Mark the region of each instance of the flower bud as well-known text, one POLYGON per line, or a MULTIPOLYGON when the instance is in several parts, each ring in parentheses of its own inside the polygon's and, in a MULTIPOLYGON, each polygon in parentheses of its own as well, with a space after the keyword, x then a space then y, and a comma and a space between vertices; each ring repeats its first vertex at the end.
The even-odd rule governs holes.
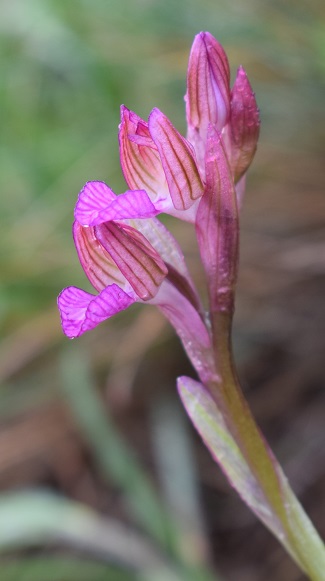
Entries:
POLYGON ((259 136, 260 124, 259 111, 256 103, 255 96, 247 77, 245 70, 241 67, 239 67, 234 85, 231 94, 231 108, 229 124, 226 131, 230 153, 230 162, 234 177, 236 182, 244 175, 251 163, 255 153, 259 136))
MULTIPOLYGON (((228 121, 230 112, 230 75, 228 59, 223 48, 217 40, 208 32, 201 32, 195 37, 190 54, 187 78, 186 109, 187 120, 189 128, 189 139, 193 142, 197 141, 202 140, 205 146, 208 123, 215 125, 220 132, 228 121)), ((197 150, 198 143, 194 143, 197 150)))

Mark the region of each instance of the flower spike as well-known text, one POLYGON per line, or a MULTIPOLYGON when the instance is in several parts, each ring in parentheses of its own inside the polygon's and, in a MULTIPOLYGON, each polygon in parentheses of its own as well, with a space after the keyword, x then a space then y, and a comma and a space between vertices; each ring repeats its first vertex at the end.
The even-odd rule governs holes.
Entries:
POLYGON ((146 302, 159 308, 175 329, 198 376, 199 382, 183 376, 178 379, 179 393, 189 416, 211 452, 240 496, 275 535, 311 580, 324 580, 325 552, 321 541, 293 494, 281 469, 254 421, 239 385, 233 358, 231 339, 234 297, 238 265, 238 210, 244 194, 246 174, 255 152, 259 131, 259 116, 255 98, 244 69, 239 68, 234 86, 230 93, 228 60, 222 47, 210 33, 202 32, 195 37, 190 56, 187 79, 186 108, 188 127, 187 139, 181 136, 164 114, 156 108, 151 112, 148 123, 122 106, 119 139, 121 165, 129 189, 118 197, 103 181, 88 182, 81 191, 76 205, 73 235, 79 258, 86 275, 99 294, 95 295, 73 286, 64 289, 57 298, 63 331, 70 338, 77 337, 136 302, 146 302), (199 296, 189 274, 181 249, 165 227, 155 216, 161 212, 166 212, 181 219, 194 223, 209 295, 209 311, 203 311, 199 296))

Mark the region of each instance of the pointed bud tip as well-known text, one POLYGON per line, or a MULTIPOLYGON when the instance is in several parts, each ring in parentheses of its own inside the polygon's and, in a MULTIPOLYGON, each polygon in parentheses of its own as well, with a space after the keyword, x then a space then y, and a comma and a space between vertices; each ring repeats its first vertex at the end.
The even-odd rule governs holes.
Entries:
POLYGON ((231 142, 231 163, 234 173, 236 182, 244 175, 252 161, 256 150, 259 135, 260 121, 260 117, 254 93, 245 70, 241 65, 238 69, 236 77, 231 93, 231 109, 230 120, 231 142))
POLYGON ((224 53, 224 50, 220 42, 208 31, 200 31, 194 38, 193 44, 196 42, 202 42, 207 46, 212 45, 220 47, 224 53))
POLYGON ((163 112, 157 107, 154 107, 151 111, 148 117, 148 126, 150 127, 151 124, 159 119, 167 119, 163 112))
POLYGON ((120 114, 121 120, 123 119, 124 115, 124 113, 129 111, 127 107, 123 104, 121 104, 120 107, 120 114))

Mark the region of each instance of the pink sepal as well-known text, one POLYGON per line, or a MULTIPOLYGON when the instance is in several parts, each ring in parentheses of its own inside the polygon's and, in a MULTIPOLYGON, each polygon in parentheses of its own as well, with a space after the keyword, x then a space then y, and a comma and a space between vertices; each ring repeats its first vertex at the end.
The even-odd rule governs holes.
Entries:
POLYGON ((203 186, 197 166, 193 149, 189 143, 175 128, 167 117, 158 109, 154 108, 149 116, 148 125, 151 136, 158 150, 168 185, 170 195, 172 199, 174 207, 178 210, 185 210, 191 207, 195 201, 203 194, 203 186))
POLYGON ((121 106, 121 122, 119 128, 120 159, 123 173, 126 181, 130 189, 134 190, 145 190, 153 203, 158 199, 168 197, 168 188, 165 176, 158 152, 150 134, 147 123, 134 113, 124 106, 121 106))

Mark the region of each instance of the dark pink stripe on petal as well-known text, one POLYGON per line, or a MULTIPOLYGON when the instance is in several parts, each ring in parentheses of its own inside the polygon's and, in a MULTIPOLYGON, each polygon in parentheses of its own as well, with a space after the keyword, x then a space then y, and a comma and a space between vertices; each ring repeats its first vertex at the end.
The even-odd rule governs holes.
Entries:
POLYGON ((136 299, 126 293, 117 285, 113 284, 105 288, 99 295, 95 296, 87 292, 75 287, 68 287, 61 292, 58 298, 58 305, 60 312, 62 327, 65 334, 71 339, 79 336, 92 329, 105 320, 130 306, 136 299))

